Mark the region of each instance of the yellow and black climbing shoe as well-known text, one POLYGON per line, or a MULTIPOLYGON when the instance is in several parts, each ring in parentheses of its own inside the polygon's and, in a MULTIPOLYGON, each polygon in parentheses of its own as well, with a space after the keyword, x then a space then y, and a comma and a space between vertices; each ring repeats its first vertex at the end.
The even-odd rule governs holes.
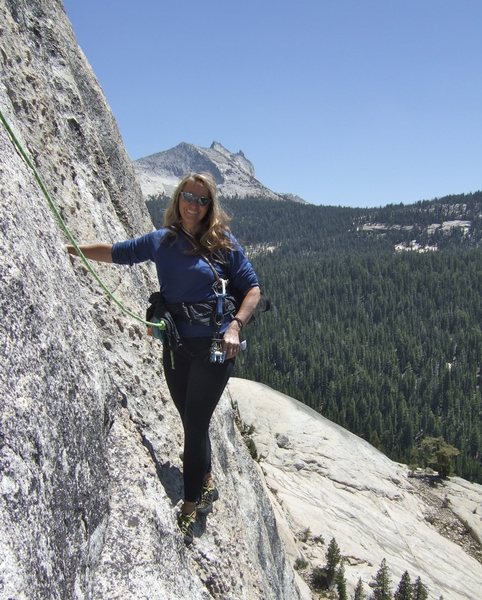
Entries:
POLYGON ((196 511, 191 512, 193 513, 187 514, 180 513, 177 520, 180 531, 184 538, 184 542, 188 545, 192 543, 193 539, 193 532, 194 524, 196 520, 196 511))
POLYGON ((219 495, 218 491, 213 484, 209 484, 202 487, 201 497, 196 506, 196 510, 197 514, 203 516, 208 515, 212 511, 213 507, 213 502, 219 499, 219 495))

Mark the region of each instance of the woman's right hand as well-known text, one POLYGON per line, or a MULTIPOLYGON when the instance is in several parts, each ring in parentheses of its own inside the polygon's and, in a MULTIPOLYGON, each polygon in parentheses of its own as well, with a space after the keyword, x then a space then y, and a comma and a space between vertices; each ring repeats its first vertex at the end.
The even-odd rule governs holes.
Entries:
MULTIPOLYGON (((112 263, 112 244, 99 243, 97 244, 93 244, 79 245, 79 247, 84 256, 88 259, 100 262, 112 263)), ((77 255, 76 248, 72 245, 67 245, 66 248, 67 252, 72 255, 77 255)))

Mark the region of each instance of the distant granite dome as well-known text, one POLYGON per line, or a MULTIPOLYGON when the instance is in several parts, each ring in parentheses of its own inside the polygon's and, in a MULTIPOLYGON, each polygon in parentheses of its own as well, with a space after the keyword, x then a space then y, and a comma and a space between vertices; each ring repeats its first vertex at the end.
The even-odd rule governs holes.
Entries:
POLYGON ((294 195, 278 193, 271 190, 265 186, 256 178, 253 164, 249 161, 241 150, 236 153, 232 153, 217 141, 213 141, 210 147, 206 148, 183 142, 172 148, 134 161, 134 167, 140 184, 145 197, 161 195, 170 195, 181 178, 191 172, 208 172, 215 178, 221 197, 258 197, 281 201, 292 201, 305 202, 300 198, 294 195))

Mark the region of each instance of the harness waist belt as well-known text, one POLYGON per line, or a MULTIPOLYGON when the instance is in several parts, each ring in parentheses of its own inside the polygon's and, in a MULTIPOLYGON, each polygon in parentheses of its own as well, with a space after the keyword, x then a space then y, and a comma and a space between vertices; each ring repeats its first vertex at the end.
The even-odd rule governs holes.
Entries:
MULTIPOLYGON (((209 326, 214 324, 214 317, 216 309, 216 300, 196 303, 184 303, 166 304, 167 309, 175 319, 179 319, 185 321, 196 324, 209 326)), ((232 297, 227 296, 224 303, 224 316, 234 315, 236 311, 236 306, 232 297)))

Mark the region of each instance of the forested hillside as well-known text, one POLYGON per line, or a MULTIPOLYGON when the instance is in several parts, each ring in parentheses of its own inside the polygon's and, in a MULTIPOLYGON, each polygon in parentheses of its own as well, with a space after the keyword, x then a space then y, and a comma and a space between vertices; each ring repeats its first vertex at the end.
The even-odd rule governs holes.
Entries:
MULTIPOLYGON (((392 458, 411 464, 421 464, 417 446, 424 436, 441 437, 460 451, 455 460, 456 473, 470 480, 482 482, 481 454, 482 272, 482 192, 405 205, 393 205, 377 209, 356 209, 283 203, 250 198, 225 201, 224 205, 233 217, 232 228, 239 240, 247 247, 264 289, 275 309, 261 316, 249 328, 249 348, 238 367, 237 376, 257 380, 300 400, 382 449, 392 458)), ((155 224, 159 225, 163 202, 154 200, 147 203, 155 224)))

